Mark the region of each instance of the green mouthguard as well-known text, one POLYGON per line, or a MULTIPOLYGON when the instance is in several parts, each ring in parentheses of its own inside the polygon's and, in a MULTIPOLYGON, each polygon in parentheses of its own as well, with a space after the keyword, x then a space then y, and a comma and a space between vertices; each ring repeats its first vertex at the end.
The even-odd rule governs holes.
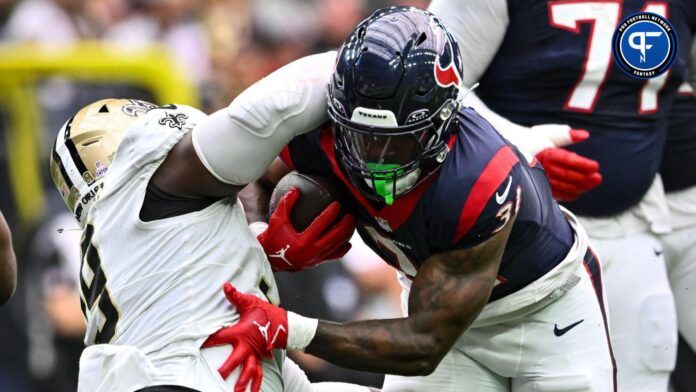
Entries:
MULTIPOLYGON (((374 178, 373 182, 375 191, 378 196, 382 197, 387 205, 392 205, 394 202, 394 195, 393 193, 395 177, 401 173, 401 170, 390 173, 373 173, 374 178)), ((392 164, 366 163, 367 169, 371 171, 380 172, 397 169, 400 165, 392 164)))

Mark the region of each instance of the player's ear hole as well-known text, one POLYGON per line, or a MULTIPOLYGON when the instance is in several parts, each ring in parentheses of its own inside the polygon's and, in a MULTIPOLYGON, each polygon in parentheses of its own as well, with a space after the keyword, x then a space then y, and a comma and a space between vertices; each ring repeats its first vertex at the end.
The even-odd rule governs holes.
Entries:
POLYGON ((104 104, 99 110, 98 112, 101 113, 109 113, 109 110, 106 104, 104 104))

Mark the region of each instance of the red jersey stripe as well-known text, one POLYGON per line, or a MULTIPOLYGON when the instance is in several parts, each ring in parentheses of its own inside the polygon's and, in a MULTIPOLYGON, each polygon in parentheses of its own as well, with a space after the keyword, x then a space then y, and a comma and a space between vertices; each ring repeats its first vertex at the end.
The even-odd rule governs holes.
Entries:
POLYGON ((471 228, 472 228, 493 194, 500 186, 508 176, 515 164, 519 161, 517 156, 509 146, 504 146, 497 152, 489 162, 473 186, 465 202, 453 240, 453 244, 457 242, 468 233, 471 228))

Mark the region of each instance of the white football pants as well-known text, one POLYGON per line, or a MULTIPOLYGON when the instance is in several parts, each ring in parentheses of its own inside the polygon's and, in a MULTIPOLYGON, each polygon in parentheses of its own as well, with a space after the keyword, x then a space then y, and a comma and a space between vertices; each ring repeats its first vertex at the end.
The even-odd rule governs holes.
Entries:
POLYGON ((696 350, 696 186, 682 191, 667 194, 667 200, 670 212, 670 221, 673 231, 660 237, 664 247, 668 275, 675 301, 679 331, 693 350, 696 350))
POLYGON ((664 225, 667 209, 661 182, 658 177, 643 201, 637 206, 617 216, 608 218, 580 218, 590 237, 590 244, 599 253, 603 268, 610 319, 610 330, 618 372, 618 390, 630 392, 667 392, 669 376, 676 363, 677 331, 675 305, 667 274, 662 246, 655 232, 668 231, 669 227, 664 225))

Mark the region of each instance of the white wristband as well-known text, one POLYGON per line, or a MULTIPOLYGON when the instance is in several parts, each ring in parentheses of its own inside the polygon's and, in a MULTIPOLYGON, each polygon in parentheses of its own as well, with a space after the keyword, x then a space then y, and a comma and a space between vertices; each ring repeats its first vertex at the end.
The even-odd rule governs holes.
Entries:
POLYGON ((256 238, 268 228, 268 224, 265 222, 254 222, 250 224, 249 223, 249 228, 254 235, 256 238))
POLYGON ((316 333, 318 325, 318 319, 309 318, 302 316, 290 311, 287 312, 288 328, 287 349, 297 349, 302 350, 310 344, 316 333))

